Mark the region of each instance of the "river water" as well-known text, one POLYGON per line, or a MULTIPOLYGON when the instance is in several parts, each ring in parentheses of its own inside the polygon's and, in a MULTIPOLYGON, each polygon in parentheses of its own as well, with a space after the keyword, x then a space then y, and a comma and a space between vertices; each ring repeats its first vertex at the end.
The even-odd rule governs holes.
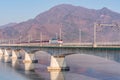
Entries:
POLYGON ((95 56, 82 54, 75 54, 77 55, 73 55, 66 57, 66 61, 68 66, 70 67, 70 71, 66 72, 59 72, 55 71, 49 72, 47 70, 47 66, 48 66, 50 61, 48 57, 49 56, 41 56, 41 61, 36 66, 38 67, 34 70, 36 71, 25 71, 22 69, 23 64, 17 66, 19 67, 12 67, 11 63, 8 63, 0 62, 0 80, 120 80, 120 63, 112 60, 110 60, 103 58, 95 56), (47 59, 49 60, 46 60, 47 59))
POLYGON ((21 69, 16 69, 11 66, 10 63, 4 63, 0 62, 0 80, 45 80, 39 77, 41 76, 38 76, 35 72, 25 71, 21 69))

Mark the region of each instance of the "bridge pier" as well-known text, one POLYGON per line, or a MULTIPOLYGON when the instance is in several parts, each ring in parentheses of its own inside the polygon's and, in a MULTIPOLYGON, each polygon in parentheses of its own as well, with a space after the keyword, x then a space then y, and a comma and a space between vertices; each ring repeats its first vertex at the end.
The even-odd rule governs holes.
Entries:
POLYGON ((25 53, 25 59, 23 61, 25 70, 27 71, 30 70, 34 70, 35 68, 35 64, 38 63, 38 60, 35 59, 35 54, 29 53, 25 53))
POLYGON ((21 59, 21 55, 20 57, 19 51, 15 50, 12 50, 12 58, 11 56, 12 60, 12 66, 15 67, 17 67, 15 66, 19 64, 18 58, 19 59, 21 59))
POLYGON ((10 50, 8 52, 5 48, 4 53, 4 62, 8 63, 11 62, 11 58, 12 54, 10 50))
POLYGON ((65 60, 65 56, 51 56, 51 61, 50 65, 47 69, 49 70, 47 71, 53 71, 51 70, 56 71, 54 70, 59 71, 69 71, 69 68, 66 64, 65 60))
POLYGON ((4 56, 3 52, 0 48, 0 60, 3 60, 4 56))

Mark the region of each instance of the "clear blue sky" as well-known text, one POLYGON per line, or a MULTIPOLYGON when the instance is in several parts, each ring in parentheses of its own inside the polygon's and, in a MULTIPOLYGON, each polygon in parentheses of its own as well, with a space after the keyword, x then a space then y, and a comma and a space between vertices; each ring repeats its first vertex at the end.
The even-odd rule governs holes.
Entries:
POLYGON ((38 15, 38 14, 43 12, 51 8, 56 5, 63 4, 71 4, 76 6, 80 6, 92 9, 100 9, 104 7, 106 7, 112 10, 120 13, 120 0, 0 0, 0 25, 1 25, 13 22, 20 22, 25 21, 29 19, 33 18, 38 15))

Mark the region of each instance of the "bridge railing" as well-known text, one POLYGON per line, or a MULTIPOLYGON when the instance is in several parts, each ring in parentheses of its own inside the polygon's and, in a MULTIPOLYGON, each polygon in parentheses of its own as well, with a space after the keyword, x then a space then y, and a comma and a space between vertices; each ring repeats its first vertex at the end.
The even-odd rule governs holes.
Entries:
POLYGON ((92 46, 94 44, 92 43, 65 43, 61 45, 65 46, 92 46))
MULTIPOLYGON (((67 47, 66 46, 70 47, 68 46, 75 47, 94 47, 93 44, 94 43, 68 43, 56 44, 42 43, 44 44, 35 43, 31 43, 27 44, 29 43, 26 43, 22 44, 0 44, 0 46, 50 46, 48 47, 57 46, 61 46, 59 47, 63 46, 67 47)), ((104 42, 106 43, 97 42, 96 45, 96 47, 107 47, 105 46, 110 47, 108 46, 112 47, 116 47, 114 46, 120 47, 120 43, 118 42, 104 42)))
POLYGON ((105 43, 101 42, 103 43, 99 42, 95 44, 98 46, 120 46, 120 42, 103 42, 105 43))

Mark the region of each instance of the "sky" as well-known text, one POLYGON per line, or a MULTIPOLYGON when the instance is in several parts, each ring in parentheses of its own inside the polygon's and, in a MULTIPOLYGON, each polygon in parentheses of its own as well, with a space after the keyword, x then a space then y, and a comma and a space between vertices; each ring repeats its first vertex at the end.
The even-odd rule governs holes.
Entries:
POLYGON ((5 24, 17 22, 18 23, 25 21, 26 21, 35 17, 39 14, 48 10, 53 7, 57 5, 64 4, 71 4, 76 6, 80 6, 91 9, 100 9, 104 7, 106 7, 116 12, 120 13, 120 0, 0 0, 0 25, 4 25, 5 24))

